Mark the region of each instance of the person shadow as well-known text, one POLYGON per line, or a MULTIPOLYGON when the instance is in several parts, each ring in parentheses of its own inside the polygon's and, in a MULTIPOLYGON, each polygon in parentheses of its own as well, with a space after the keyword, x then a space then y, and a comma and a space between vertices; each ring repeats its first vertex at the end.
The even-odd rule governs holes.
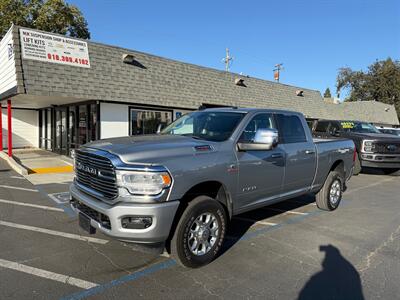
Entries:
POLYGON ((319 299, 343 299, 360 300, 364 299, 361 282, 360 275, 352 264, 341 255, 340 250, 331 245, 320 245, 320 251, 325 252, 325 257, 322 263, 323 270, 312 276, 302 289, 297 300, 319 299))

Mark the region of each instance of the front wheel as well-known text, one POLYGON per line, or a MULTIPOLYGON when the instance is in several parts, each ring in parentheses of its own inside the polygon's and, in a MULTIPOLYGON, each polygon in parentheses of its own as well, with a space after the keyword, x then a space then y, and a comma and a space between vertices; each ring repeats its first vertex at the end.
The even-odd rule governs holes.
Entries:
POLYGON ((188 205, 181 217, 171 241, 171 255, 177 262, 186 267, 195 268, 200 267, 209 263, 215 258, 223 243, 227 225, 227 218, 226 213, 222 205, 216 200, 206 196, 199 196, 192 200, 188 205))
POLYGON ((328 175, 324 184, 320 191, 316 195, 316 201, 318 208, 329 211, 333 211, 338 207, 340 202, 342 198, 344 183, 344 181, 340 173, 336 171, 331 171, 328 175))

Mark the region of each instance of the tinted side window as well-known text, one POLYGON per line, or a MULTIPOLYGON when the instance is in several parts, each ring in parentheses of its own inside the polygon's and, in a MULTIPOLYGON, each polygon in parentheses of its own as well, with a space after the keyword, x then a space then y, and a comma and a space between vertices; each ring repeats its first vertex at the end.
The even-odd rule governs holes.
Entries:
POLYGON ((328 127, 329 123, 330 122, 324 121, 320 121, 319 123, 318 121, 316 128, 315 127, 315 132, 323 132, 323 133, 327 132, 328 127))
POLYGON ((306 135, 300 118, 294 115, 287 115, 277 114, 277 121, 280 131, 280 140, 284 143, 296 143, 307 142, 306 135))
POLYGON ((273 114, 264 113, 263 114, 259 114, 253 117, 244 130, 239 140, 242 142, 248 142, 253 141, 257 129, 261 129, 276 128, 274 121, 273 114))

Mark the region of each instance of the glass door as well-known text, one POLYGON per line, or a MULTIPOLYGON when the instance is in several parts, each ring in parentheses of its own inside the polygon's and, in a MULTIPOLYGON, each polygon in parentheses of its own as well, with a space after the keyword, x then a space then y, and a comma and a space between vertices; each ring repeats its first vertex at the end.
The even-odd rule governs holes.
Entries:
POLYGON ((56 152, 62 155, 68 155, 68 136, 67 115, 67 108, 65 107, 59 107, 55 108, 55 152, 56 152))

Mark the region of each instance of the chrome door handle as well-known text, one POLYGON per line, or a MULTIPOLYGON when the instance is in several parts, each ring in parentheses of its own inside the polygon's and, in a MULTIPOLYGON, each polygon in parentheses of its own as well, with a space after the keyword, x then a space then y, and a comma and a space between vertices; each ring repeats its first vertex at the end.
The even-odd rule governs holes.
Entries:
POLYGON ((313 154, 316 152, 313 150, 307 150, 306 149, 305 154, 313 154))
POLYGON ((339 149, 336 151, 342 154, 346 153, 350 151, 350 149, 346 148, 343 148, 339 149))
POLYGON ((281 158, 284 156, 280 153, 275 153, 271 155, 271 158, 281 158))

